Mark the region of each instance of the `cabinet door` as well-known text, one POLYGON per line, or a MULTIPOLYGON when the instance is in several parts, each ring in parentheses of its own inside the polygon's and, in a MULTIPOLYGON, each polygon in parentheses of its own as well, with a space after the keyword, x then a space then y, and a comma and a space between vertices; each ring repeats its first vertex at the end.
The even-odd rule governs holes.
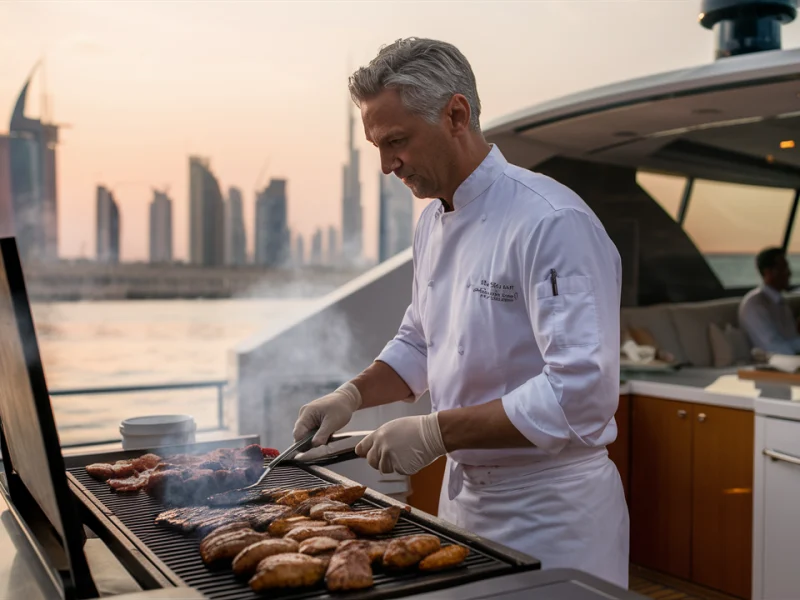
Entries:
POLYGON ((615 464, 620 474, 626 498, 630 504, 629 477, 630 445, 630 396, 626 394, 620 395, 618 409, 615 415, 615 419, 618 429, 617 439, 613 443, 608 446, 609 457, 615 464))
POLYGON ((743 598, 751 598, 752 542, 752 510, 754 419, 753 412, 712 406, 694 405, 694 428, 692 523, 693 527, 692 550, 692 581, 743 598))
POLYGON ((761 590, 756 590, 757 597, 767 600, 780 600, 797 597, 800 586, 800 568, 798 568, 797 549, 800 538, 800 454, 800 422, 766 417, 764 421, 764 438, 762 451, 770 452, 775 459, 762 455, 756 458, 760 462, 763 475, 762 487, 762 513, 756 516, 762 523, 761 537, 763 541, 761 590))
POLYGON ((407 500, 408 504, 415 508, 428 513, 434 516, 438 516, 438 506, 441 488, 446 462, 445 456, 440 458, 410 477, 410 481, 411 493, 407 500))
POLYGON ((631 429, 631 561, 636 564, 686 579, 690 577, 692 496, 691 492, 692 406, 687 403, 640 396, 632 396, 631 429))

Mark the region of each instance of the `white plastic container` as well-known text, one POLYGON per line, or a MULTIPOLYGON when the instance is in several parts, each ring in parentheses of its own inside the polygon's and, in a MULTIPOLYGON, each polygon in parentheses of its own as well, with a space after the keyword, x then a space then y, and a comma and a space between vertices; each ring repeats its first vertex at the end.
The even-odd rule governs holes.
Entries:
POLYGON ((196 423, 191 415, 151 415, 123 420, 119 428, 122 438, 122 445, 124 450, 132 450, 191 444, 195 442, 196 423))

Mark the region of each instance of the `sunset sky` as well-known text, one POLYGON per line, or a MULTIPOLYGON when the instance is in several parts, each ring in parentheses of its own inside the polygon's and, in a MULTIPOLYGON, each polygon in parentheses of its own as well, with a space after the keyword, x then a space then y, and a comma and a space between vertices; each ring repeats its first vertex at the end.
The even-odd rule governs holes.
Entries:
MULTIPOLYGON (((458 45, 473 64, 483 105, 483 126, 509 112, 571 92, 625 79, 712 61, 714 35, 697 24, 700 0, 555 1, 349 2, 167 2, 2 2, 0 7, 0 132, 6 131, 13 104, 28 73, 39 58, 46 56, 46 80, 54 121, 71 126, 62 130, 58 159, 61 256, 94 256, 94 196, 97 183, 114 188, 122 214, 122 260, 146 259, 148 205, 152 197, 151 186, 167 187, 174 201, 175 255, 187 257, 188 154, 207 156, 223 188, 236 185, 244 191, 249 245, 251 249, 255 187, 264 188, 269 176, 288 178, 289 227, 309 237, 317 227, 340 226, 341 166, 346 158, 347 76, 352 69, 369 61, 383 44, 405 36, 436 37, 458 45), (266 164, 269 168, 263 181, 256 181, 266 164)), ((377 151, 366 143, 359 127, 366 254, 377 256, 377 151)), ((800 23, 783 27, 784 48, 800 46, 800 23)), ((37 86, 29 113, 39 114, 37 86)), ((703 223, 691 226, 702 236, 703 223)), ((417 214, 425 203, 417 201, 417 214)))

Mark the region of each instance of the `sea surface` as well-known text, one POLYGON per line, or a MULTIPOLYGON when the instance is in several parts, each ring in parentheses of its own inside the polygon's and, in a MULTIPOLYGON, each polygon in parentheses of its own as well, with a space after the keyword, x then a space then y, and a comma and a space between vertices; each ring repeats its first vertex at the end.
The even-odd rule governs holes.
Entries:
MULTIPOLYGON (((227 367, 229 354, 236 344, 265 328, 272 327, 307 311, 318 300, 298 297, 299 299, 131 301, 37 303, 33 305, 34 320, 48 388, 54 390, 147 385, 228 379, 227 367)), ((199 428, 212 428, 217 424, 216 389, 204 389, 98 395, 54 396, 52 400, 62 445, 120 438, 119 424, 125 418, 147 414, 193 414, 199 428)))

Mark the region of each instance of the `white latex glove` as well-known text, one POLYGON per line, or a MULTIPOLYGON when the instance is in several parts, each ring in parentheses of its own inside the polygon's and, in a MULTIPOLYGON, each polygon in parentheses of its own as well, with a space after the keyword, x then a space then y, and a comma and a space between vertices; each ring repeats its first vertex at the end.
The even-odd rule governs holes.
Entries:
POLYGON ((307 404, 302 407, 294 427, 293 436, 296 441, 307 435, 318 426, 319 430, 312 440, 312 446, 317 447, 325 444, 330 436, 347 425, 351 419, 354 412, 361 407, 362 401, 359 390, 352 383, 347 382, 331 393, 307 404))
POLYGON ((366 458, 370 466, 385 474, 393 472, 405 475, 413 475, 446 453, 439 426, 437 412, 426 415, 398 418, 383 425, 368 436, 356 446, 356 454, 366 458))

